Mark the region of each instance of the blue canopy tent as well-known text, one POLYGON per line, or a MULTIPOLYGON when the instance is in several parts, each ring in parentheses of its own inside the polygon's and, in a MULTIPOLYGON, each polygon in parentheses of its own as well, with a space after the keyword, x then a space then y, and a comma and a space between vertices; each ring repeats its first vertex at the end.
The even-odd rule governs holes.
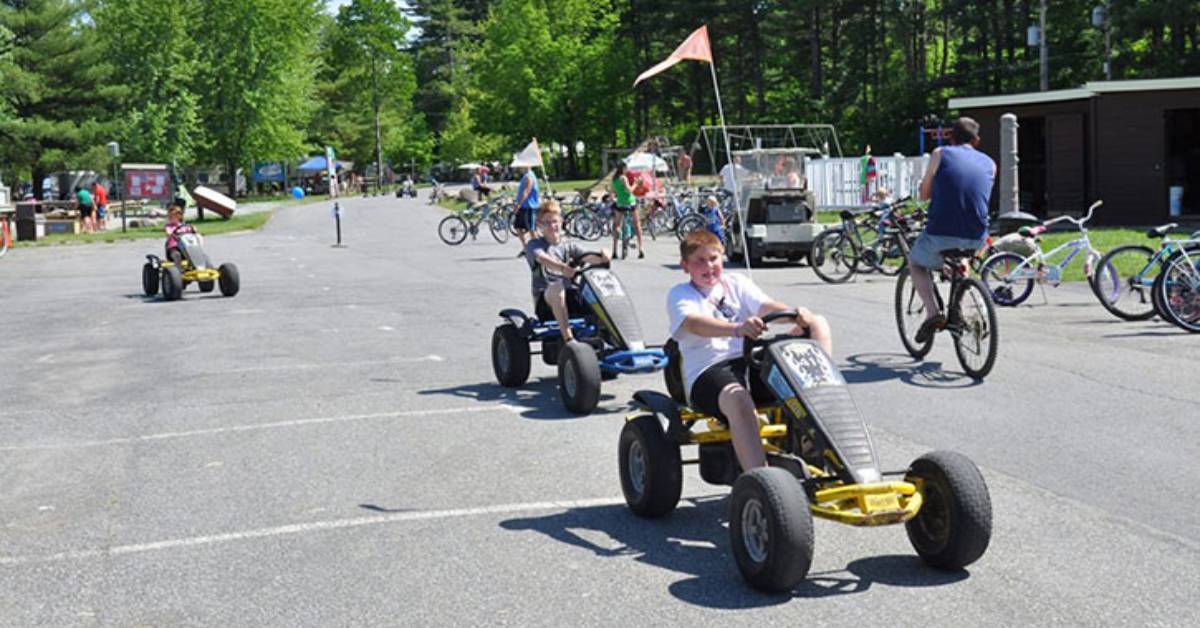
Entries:
MULTIPOLYGON (((323 172, 328 170, 327 160, 325 156, 316 156, 301 164, 297 169, 302 172, 323 172)), ((335 160, 335 165, 338 171, 341 171, 345 166, 344 162, 335 160)))

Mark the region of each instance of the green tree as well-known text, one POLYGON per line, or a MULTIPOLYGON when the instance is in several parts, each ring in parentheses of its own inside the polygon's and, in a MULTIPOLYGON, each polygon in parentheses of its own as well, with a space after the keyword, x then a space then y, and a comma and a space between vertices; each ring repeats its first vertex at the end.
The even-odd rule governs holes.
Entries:
POLYGON ((422 117, 413 113, 412 102, 417 84, 411 56, 406 49, 406 38, 411 24, 392 0, 355 0, 339 9, 335 24, 326 34, 326 51, 330 54, 324 74, 332 121, 338 128, 341 141, 339 147, 357 162, 375 162, 377 179, 382 182, 384 155, 395 161, 424 160, 428 150, 428 135, 422 117))
POLYGON ((443 162, 454 165, 465 162, 491 159, 500 153, 504 143, 503 138, 495 134, 478 132, 471 114, 470 98, 461 98, 448 117, 441 134, 439 156, 443 162))
POLYGON ((317 35, 323 13, 324 0, 206 0, 203 24, 194 30, 201 51, 196 93, 201 94, 201 119, 210 140, 200 154, 226 166, 230 191, 234 191, 237 167, 261 160, 289 160, 305 152, 306 129, 314 111, 317 35))
POLYGON ((123 112, 122 153, 128 161, 139 161, 192 163, 197 148, 204 144, 204 134, 200 118, 200 99, 195 89, 199 65, 199 50, 191 33, 195 24, 203 23, 204 7, 200 0, 175 0, 171 2, 156 0, 106 0, 94 14, 98 34, 104 45, 105 56, 114 66, 114 82, 125 87, 119 106, 123 112))
POLYGON ((0 115, 0 161, 32 177, 35 193, 41 196, 43 176, 54 170, 68 168, 89 168, 103 171, 108 161, 103 144, 113 138, 114 98, 119 90, 108 83, 112 68, 104 59, 93 25, 86 17, 84 3, 74 0, 5 0, 0 3, 0 29, 11 34, 0 60, 0 109, 9 111, 7 116, 0 115))

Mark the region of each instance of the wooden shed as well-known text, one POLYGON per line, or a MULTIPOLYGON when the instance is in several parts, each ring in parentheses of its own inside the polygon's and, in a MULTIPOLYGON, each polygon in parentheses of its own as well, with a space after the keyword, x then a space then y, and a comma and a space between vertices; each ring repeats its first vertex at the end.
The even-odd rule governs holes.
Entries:
MULTIPOLYGON (((999 162, 1000 115, 1013 112, 1018 118, 1020 209, 1042 216, 1080 212, 1096 198, 1106 203, 1095 219, 1096 224, 1152 225, 1170 221, 1200 223, 1200 76, 1169 79, 1091 82, 1078 89, 1019 94, 950 99, 949 108, 977 120, 981 126, 981 149, 999 162), (1171 216, 1172 197, 1179 210, 1179 216, 1171 216)), ((993 193, 993 208, 999 195, 993 193)))

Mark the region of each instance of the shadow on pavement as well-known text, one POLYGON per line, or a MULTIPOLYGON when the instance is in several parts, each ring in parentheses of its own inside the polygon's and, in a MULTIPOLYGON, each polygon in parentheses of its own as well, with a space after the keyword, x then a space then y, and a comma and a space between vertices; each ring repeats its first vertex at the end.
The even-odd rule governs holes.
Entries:
MULTIPOLYGON (((502 402, 513 407, 526 408, 519 413, 524 418, 544 420, 573 419, 583 418, 587 415, 577 415, 565 409, 559 396, 556 378, 541 378, 531 381, 519 388, 507 388, 493 382, 461 385, 444 388, 420 390, 418 394, 425 395, 445 395, 485 402, 502 402)), ((606 404, 617 398, 602 391, 599 404, 592 414, 602 414, 626 410, 627 405, 623 404, 612 406, 606 404)))
POLYGON ((910 385, 926 388, 939 388, 943 389, 972 387, 982 383, 971 378, 964 373, 944 370, 941 362, 923 361, 916 361, 906 354, 870 353, 863 353, 846 357, 847 365, 841 367, 842 374, 848 383, 871 383, 896 379, 910 385))
POLYGON ((893 586, 916 587, 938 586, 962 580, 970 575, 966 571, 940 572, 927 567, 917 557, 904 555, 869 557, 854 561, 843 570, 813 573, 790 594, 766 594, 752 589, 739 574, 730 550, 726 520, 727 499, 724 494, 682 500, 694 507, 681 507, 669 516, 655 520, 638 518, 622 506, 604 506, 573 509, 547 516, 512 519, 501 522, 499 526, 510 531, 534 531, 605 558, 624 558, 689 576, 669 585, 669 592, 678 599, 699 606, 720 609, 744 609, 779 605, 795 598, 815 598, 866 592, 876 583, 893 586))
POLYGON ((463 261, 472 262, 486 262, 509 261, 520 260, 523 264, 523 259, 515 256, 515 255, 507 255, 487 257, 481 257, 469 258, 463 261))

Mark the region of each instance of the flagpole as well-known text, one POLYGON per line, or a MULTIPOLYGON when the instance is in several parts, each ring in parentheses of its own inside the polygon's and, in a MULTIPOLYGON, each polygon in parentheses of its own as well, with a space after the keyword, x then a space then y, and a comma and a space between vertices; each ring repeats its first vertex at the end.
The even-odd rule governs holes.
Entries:
POLYGON ((745 218, 742 214, 740 203, 740 188, 736 166, 733 160, 719 89, 719 85, 715 71, 715 60, 709 62, 714 88, 722 133, 727 156, 727 162, 730 169, 734 186, 732 191, 734 203, 734 210, 737 214, 739 227, 743 248, 743 257, 748 275, 752 276, 750 258, 745 229, 745 218))

